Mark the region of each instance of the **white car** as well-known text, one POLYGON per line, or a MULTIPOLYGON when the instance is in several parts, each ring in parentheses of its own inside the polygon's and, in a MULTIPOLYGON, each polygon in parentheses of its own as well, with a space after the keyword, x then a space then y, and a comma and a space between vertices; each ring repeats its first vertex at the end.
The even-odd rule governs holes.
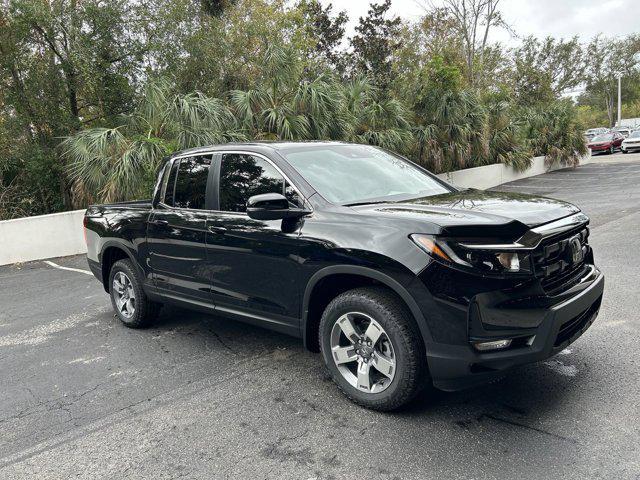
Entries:
POLYGON ((640 150, 640 130, 636 130, 631 132, 629 136, 622 142, 621 147, 622 152, 626 154, 631 151, 635 151, 640 150))

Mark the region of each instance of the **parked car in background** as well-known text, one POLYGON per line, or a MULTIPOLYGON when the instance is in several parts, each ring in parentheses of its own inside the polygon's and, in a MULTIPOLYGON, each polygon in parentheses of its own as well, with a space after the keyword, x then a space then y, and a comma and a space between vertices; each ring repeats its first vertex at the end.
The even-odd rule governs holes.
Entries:
POLYGON ((428 383, 445 390, 455 390, 494 380, 516 365, 543 360, 562 351, 586 331, 599 313, 605 278, 597 267, 589 242, 589 219, 576 206, 557 200, 514 193, 459 190, 402 157, 372 146, 331 142, 242 143, 203 147, 173 154, 159 174, 152 200, 90 206, 84 220, 89 267, 110 295, 116 316, 127 327, 139 328, 153 321, 163 303, 223 315, 301 338, 308 349, 321 353, 330 376, 349 398, 369 408, 388 411, 406 404, 428 383))
POLYGON ((622 127, 616 127, 613 129, 611 130, 620 133, 625 138, 629 136, 633 129, 630 127, 624 126, 620 126, 622 127))
POLYGON ((593 128, 586 131, 585 131, 584 135, 587 140, 587 141, 591 141, 595 136, 604 134, 609 132, 609 130, 603 127, 598 127, 600 128, 593 128))
POLYGON ((598 152, 604 152, 612 154, 614 153, 616 149, 620 149, 624 138, 620 133, 616 132, 612 132, 595 136, 588 144, 587 146, 590 150, 592 154, 598 152))
POLYGON ((631 132, 629 136, 622 142, 621 147, 622 152, 626 154, 632 151, 636 151, 640 150, 640 130, 636 130, 631 132))

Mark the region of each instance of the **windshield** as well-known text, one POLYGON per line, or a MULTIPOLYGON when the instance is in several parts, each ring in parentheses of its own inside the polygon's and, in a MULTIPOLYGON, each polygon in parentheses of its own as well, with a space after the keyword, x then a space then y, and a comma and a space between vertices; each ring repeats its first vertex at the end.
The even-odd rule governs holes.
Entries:
POLYGON ((605 134, 603 135, 599 135, 593 138, 592 141, 593 142, 598 142, 609 141, 613 139, 613 135, 609 134, 605 134))
POLYGON ((636 130, 630 134, 628 138, 640 138, 640 130, 636 130))
POLYGON ((409 162, 374 147, 361 145, 319 145, 315 147, 303 146, 284 149, 280 151, 290 164, 304 177, 306 181, 326 199, 331 202, 344 205, 389 200, 403 200, 446 193, 452 191, 426 173, 409 162))

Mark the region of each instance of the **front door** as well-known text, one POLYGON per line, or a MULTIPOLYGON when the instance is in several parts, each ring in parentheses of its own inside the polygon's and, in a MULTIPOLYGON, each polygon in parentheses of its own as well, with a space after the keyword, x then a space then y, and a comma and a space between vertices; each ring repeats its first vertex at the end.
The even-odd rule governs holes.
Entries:
POLYGON ((302 289, 297 288, 302 266, 299 261, 298 248, 299 225, 280 221, 261 221, 252 219, 245 213, 248 197, 264 193, 282 193, 298 207, 303 198, 271 162, 261 156, 236 153, 224 153, 219 158, 218 198, 214 198, 217 212, 211 212, 207 221, 207 238, 208 260, 212 273, 212 291, 216 308, 234 313, 247 312, 281 323, 285 327, 298 328, 302 289))
POLYGON ((211 160, 211 155, 182 158, 174 161, 168 180, 165 194, 149 220, 147 232, 150 266, 154 274, 155 286, 164 293, 186 299, 211 303, 210 288, 210 275, 206 267, 207 253, 206 247, 207 219, 208 213, 205 209, 208 205, 207 197, 211 160))

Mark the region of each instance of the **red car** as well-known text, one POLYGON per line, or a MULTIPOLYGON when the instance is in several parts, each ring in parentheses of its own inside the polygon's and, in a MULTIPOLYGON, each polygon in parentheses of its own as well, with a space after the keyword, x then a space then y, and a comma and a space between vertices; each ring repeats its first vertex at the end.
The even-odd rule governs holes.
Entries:
POLYGON ((595 136, 587 145, 590 150, 592 154, 598 152, 603 152, 614 153, 616 149, 621 149, 621 145, 624 139, 624 136, 617 132, 608 133, 595 136))

